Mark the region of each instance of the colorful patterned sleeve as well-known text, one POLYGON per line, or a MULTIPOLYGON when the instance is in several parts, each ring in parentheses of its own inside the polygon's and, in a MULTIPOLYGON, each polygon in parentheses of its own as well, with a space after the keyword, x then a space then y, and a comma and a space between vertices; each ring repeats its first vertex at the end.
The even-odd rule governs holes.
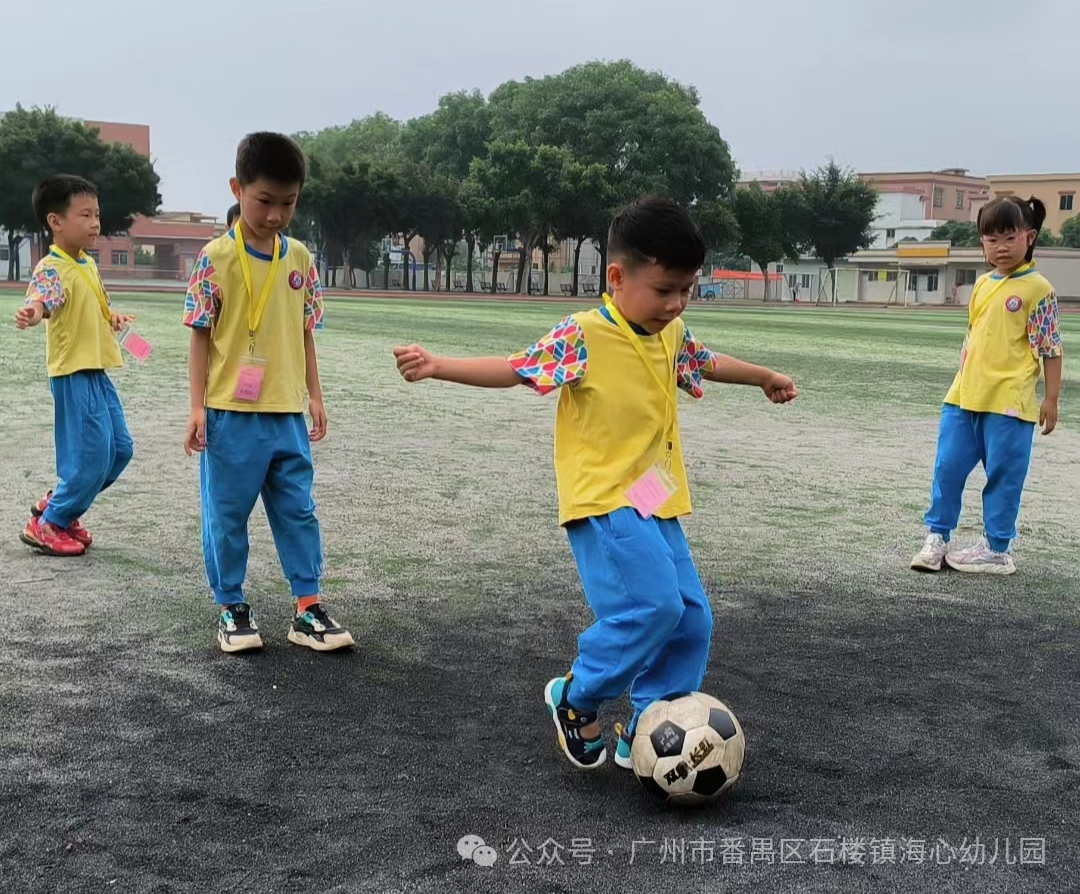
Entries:
POLYGON ((183 320, 184 325, 193 328, 211 328, 216 321, 221 305, 221 290, 215 279, 215 269, 204 249, 195 262, 186 293, 183 320))
POLYGON ((1058 324, 1058 301, 1055 293, 1051 292, 1038 303, 1029 316, 1027 326, 1029 342, 1033 355, 1038 359, 1054 358, 1062 355, 1062 348, 1058 324))
POLYGON ((572 316, 568 316, 532 346, 507 358, 511 366, 528 386, 541 395, 547 394, 565 385, 573 385, 583 379, 586 373, 587 355, 584 333, 572 316))
POLYGON ((701 342, 697 341, 687 327, 684 333, 684 340, 678 357, 677 366, 678 386, 695 398, 703 397, 702 381, 704 376, 716 369, 719 355, 705 347, 701 342))
POLYGON ((304 317, 306 331, 320 330, 324 328, 324 309, 323 292, 317 269, 313 261, 311 261, 305 282, 305 294, 304 317))
POLYGON ((40 266, 34 272, 27 289, 25 303, 39 302, 43 305, 45 316, 49 316, 64 305, 65 299, 64 289, 58 271, 50 266, 40 266))

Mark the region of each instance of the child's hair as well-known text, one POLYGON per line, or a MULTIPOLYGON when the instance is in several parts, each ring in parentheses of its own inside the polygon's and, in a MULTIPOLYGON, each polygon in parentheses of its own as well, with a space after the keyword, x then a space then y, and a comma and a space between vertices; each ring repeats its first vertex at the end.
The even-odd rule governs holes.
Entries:
MULTIPOLYGON (((980 236, 1008 233, 1018 230, 1033 230, 1038 234, 1041 230, 1047 214, 1044 202, 1033 196, 1026 201, 1014 196, 1005 196, 994 199, 978 212, 977 223, 980 236)), ((1031 262, 1034 252, 1034 241, 1026 254, 1026 260, 1031 262)))
POLYGON ((692 272, 700 268, 704 262, 707 248, 703 235, 686 210, 673 200, 663 197, 644 197, 629 204, 618 212, 611 223, 608 236, 608 257, 631 267, 653 263, 670 270, 692 272))
POLYGON ((285 135, 271 132, 258 132, 247 135, 239 145, 236 158, 236 177, 241 186, 247 186, 259 179, 264 179, 277 184, 302 187, 306 179, 307 167, 303 151, 295 141, 285 135))
POLYGON ((230 207, 227 213, 227 219, 226 224, 230 230, 233 225, 240 216, 240 207, 239 203, 236 203, 230 207))
POLYGON ((51 230, 47 220, 50 214, 65 214, 73 198, 82 195, 98 196, 97 188, 93 183, 79 176, 64 174, 56 174, 45 178, 35 189, 32 196, 32 205, 35 216, 47 232, 51 230))

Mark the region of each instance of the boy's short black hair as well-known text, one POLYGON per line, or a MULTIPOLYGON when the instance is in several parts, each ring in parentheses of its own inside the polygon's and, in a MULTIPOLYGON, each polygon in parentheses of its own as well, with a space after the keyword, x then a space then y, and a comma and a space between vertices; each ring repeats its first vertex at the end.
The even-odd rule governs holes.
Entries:
POLYGON ((35 216, 45 230, 49 232, 48 216, 53 213, 62 214, 67 211, 73 198, 80 195, 91 195, 97 198, 98 192, 95 185, 82 177, 66 174, 56 174, 45 178, 33 191, 32 205, 35 216))
MULTIPOLYGON (((1014 196, 997 197, 981 209, 977 217, 977 224, 980 236, 984 236, 1009 233, 1019 230, 1033 230, 1038 234, 1041 230, 1047 215, 1046 207, 1042 201, 1034 197, 1024 200, 1014 196)), ((1028 249, 1026 260, 1031 262, 1034 252, 1034 243, 1028 249)))
POLYGON ((306 179, 307 165, 303 151, 297 143, 286 135, 270 132, 258 132, 247 135, 240 143, 237 151, 235 175, 241 186, 246 186, 261 178, 277 184, 302 187, 306 179))
POLYGON ((226 224, 228 228, 231 228, 240 215, 240 207, 239 203, 234 203, 229 209, 226 216, 226 224))
POLYGON ((698 270, 704 263, 707 247, 701 231, 685 209, 673 200, 665 197, 650 196, 636 200, 619 211, 611 223, 608 236, 608 257, 631 267, 653 263, 670 270, 689 273, 698 270))

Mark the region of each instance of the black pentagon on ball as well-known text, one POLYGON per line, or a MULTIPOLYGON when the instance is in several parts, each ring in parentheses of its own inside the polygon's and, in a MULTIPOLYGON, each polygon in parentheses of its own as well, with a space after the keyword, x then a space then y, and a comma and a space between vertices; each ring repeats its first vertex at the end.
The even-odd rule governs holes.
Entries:
POLYGON ((654 729, 650 736, 651 741, 656 754, 660 758, 677 756, 682 752, 685 736, 685 731, 670 721, 666 721, 654 729))
POLYGON ((646 777, 638 776, 638 780, 647 791, 661 801, 667 801, 669 794, 652 776, 646 777))
POLYGON ((723 768, 719 767, 698 771, 693 788, 693 793, 707 797, 711 797, 721 790, 727 782, 727 778, 723 768))
POLYGON ((717 708, 710 709, 709 726, 713 729, 726 741, 736 736, 737 732, 735 724, 733 719, 727 711, 717 708))

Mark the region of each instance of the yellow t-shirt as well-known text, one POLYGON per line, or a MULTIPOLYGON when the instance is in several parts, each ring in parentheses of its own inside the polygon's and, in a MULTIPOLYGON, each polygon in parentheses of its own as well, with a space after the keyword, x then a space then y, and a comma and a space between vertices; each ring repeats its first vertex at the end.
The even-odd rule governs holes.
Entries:
MULTIPOLYGON (((207 408, 245 412, 303 413, 306 390, 305 330, 322 329, 323 295, 311 252, 299 241, 282 236, 277 273, 255 335, 254 356, 262 360, 263 377, 257 402, 236 399, 235 394, 243 361, 249 356, 248 294, 234 235, 231 230, 205 246, 194 265, 185 300, 184 324, 193 328, 211 328, 208 376, 205 401, 207 408)), ((272 257, 245 245, 252 279, 252 288, 257 301, 270 270, 272 257)))
POLYGON ((961 354, 961 364, 944 402, 969 411, 995 413, 1035 423, 1040 417, 1035 387, 1041 370, 1040 359, 1061 355, 1057 300, 1053 287, 1030 263, 1007 277, 987 273, 976 283, 969 305, 969 327, 961 354))
POLYGON ((66 376, 79 371, 114 369, 123 365, 119 346, 108 320, 103 312, 95 286, 99 287, 108 307, 109 299, 93 259, 83 251, 77 259, 64 258, 53 249, 36 265, 26 293, 26 303, 41 301, 47 320, 47 370, 50 377, 66 376))
MULTIPOLYGON (((670 474, 678 489, 654 515, 665 520, 690 513, 692 506, 683 458, 677 412, 630 340, 601 308, 568 316, 533 346, 507 359, 527 385, 542 394, 562 388, 556 417, 554 449, 560 524, 608 513, 631 505, 626 490, 656 462, 663 464, 669 442, 671 446, 670 474)), ((671 381, 672 400, 677 401, 676 385, 696 397, 701 397, 701 376, 715 368, 716 355, 695 341, 680 317, 658 335, 638 335, 660 381, 671 381)))

